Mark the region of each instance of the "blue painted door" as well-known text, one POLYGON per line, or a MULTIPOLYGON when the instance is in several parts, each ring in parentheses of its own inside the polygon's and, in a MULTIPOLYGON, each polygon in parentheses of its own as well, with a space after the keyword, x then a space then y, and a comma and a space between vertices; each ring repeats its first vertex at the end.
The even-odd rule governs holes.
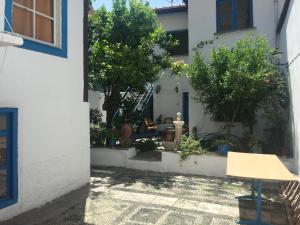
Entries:
POLYGON ((189 93, 187 92, 183 92, 183 120, 184 120, 186 125, 190 124, 189 123, 189 93))
POLYGON ((9 153, 8 149, 9 145, 9 134, 8 136, 9 130, 9 126, 8 119, 9 121, 8 115, 4 113, 0 113, 0 199, 4 199, 8 197, 9 193, 8 194, 9 188, 9 173, 8 175, 10 165, 9 164, 9 153))

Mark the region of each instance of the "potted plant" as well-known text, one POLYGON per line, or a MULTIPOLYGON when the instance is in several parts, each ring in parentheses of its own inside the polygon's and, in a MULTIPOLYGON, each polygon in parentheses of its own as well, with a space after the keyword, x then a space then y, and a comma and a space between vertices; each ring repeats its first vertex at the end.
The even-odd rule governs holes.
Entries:
POLYGON ((261 154, 262 152, 262 148, 263 144, 261 140, 260 140, 254 135, 250 135, 248 138, 248 140, 247 145, 250 151, 250 152, 255 153, 261 154))
POLYGON ((106 129, 104 133, 105 133, 105 137, 107 146, 112 147, 114 147, 115 146, 118 139, 118 135, 116 131, 112 129, 106 129))
POLYGON ((155 142, 151 139, 142 139, 136 142, 136 148, 143 152, 152 151, 156 150, 157 146, 155 142))

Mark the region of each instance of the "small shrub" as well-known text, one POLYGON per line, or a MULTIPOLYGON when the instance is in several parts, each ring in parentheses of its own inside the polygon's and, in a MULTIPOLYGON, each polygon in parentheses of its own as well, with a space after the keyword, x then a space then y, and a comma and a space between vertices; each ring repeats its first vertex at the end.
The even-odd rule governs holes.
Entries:
POLYGON ((218 145, 216 145, 217 141, 223 139, 225 139, 225 136, 221 134, 212 133, 207 135, 202 138, 201 138, 200 142, 201 146, 211 152, 215 152, 219 149, 217 149, 218 145))
POLYGON ((105 138, 103 134, 103 127, 101 121, 102 123, 102 116, 101 112, 97 109, 90 109, 90 145, 93 146, 103 146, 105 141, 105 138))
POLYGON ((90 145, 93 146, 103 146, 105 142, 105 138, 103 134, 103 130, 101 128, 97 127, 90 127, 90 145))
POLYGON ((136 142, 136 148, 142 151, 143 152, 149 151, 153 151, 156 150, 157 146, 155 142, 151 139, 143 139, 136 142))
POLYGON ((99 109, 90 109, 90 124, 96 125, 100 125, 100 124, 102 121, 102 116, 103 116, 101 112, 100 113, 99 109))
POLYGON ((202 154, 206 153, 206 150, 202 148, 200 142, 191 136, 183 136, 181 140, 181 144, 180 146, 181 152, 180 156, 182 161, 187 159, 191 154, 202 154))

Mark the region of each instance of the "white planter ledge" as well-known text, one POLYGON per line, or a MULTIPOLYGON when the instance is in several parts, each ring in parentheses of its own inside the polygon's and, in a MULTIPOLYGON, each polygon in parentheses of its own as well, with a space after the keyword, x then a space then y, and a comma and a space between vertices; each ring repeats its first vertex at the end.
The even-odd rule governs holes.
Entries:
MULTIPOLYGON (((207 176, 222 177, 226 177, 226 171, 227 157, 223 156, 209 155, 192 155, 187 159, 183 161, 180 160, 180 156, 177 152, 173 152, 169 151, 162 152, 162 161, 147 161, 132 159, 136 154, 135 148, 131 148, 123 150, 121 149, 113 149, 103 147, 105 148, 91 148, 91 166, 109 166, 122 167, 126 168, 159 172, 168 172, 186 174, 202 175, 207 176)), ((294 159, 281 158, 281 160, 290 171, 294 172, 294 159)))
POLYGON ((127 167, 127 162, 128 160, 136 155, 136 152, 135 148, 121 149, 112 148, 104 147, 100 147, 98 148, 91 148, 91 165, 94 166, 110 166, 123 167, 127 167))

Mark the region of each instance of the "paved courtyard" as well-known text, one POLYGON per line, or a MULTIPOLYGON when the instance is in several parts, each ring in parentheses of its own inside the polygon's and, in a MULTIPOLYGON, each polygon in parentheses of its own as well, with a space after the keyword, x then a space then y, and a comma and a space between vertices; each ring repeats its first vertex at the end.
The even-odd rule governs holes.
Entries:
MULTIPOLYGON (((39 209, 34 210, 18 217, 12 220, 1 224, 6 225, 222 225, 233 225, 238 218, 255 218, 255 205, 252 201, 238 200, 234 197, 241 195, 249 194, 250 190, 247 182, 235 180, 211 178, 212 177, 188 176, 137 171, 118 168, 96 168, 92 170, 91 182, 90 185, 73 192, 39 209)), ((264 196, 269 200, 264 202, 263 207, 263 213, 264 221, 277 225, 288 225, 285 209, 276 190, 272 191, 264 189, 264 196)))

